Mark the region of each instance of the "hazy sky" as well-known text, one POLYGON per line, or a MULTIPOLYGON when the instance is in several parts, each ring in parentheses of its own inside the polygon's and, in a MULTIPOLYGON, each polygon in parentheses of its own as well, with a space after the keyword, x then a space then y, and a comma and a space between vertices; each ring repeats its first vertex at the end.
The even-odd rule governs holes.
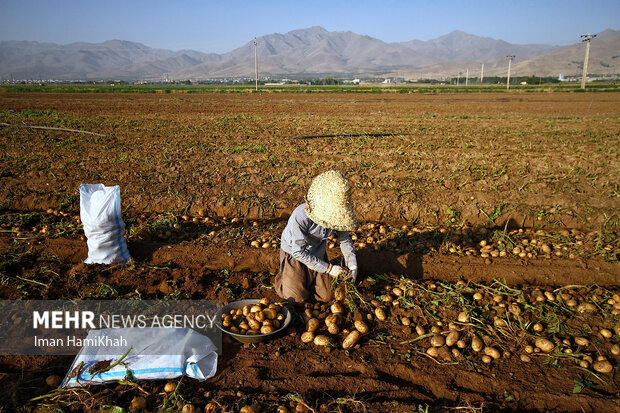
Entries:
POLYGON ((151 47, 175 50, 186 49, 222 53, 243 45, 254 37, 319 25, 330 31, 351 31, 389 42, 433 39, 455 30, 461 30, 471 34, 499 39, 518 44, 537 43, 564 45, 577 43, 581 34, 600 32, 608 28, 620 30, 620 0, 444 0, 384 0, 305 0, 222 1, 192 0, 0 0, 0 40, 26 40, 64 44, 80 41, 95 42, 117 39, 139 42, 151 47))

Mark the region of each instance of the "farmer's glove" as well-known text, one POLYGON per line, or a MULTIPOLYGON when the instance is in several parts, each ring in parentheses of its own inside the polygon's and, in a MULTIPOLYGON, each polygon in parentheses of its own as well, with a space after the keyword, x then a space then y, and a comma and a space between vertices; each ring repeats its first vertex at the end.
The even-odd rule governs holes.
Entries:
POLYGON ((356 266, 353 266, 349 267, 349 273, 347 277, 347 279, 353 283, 355 283, 358 273, 358 267, 356 266))
POLYGON ((328 273, 329 275, 334 278, 337 278, 342 275, 345 271, 343 267, 337 265, 333 265, 329 268, 328 273))

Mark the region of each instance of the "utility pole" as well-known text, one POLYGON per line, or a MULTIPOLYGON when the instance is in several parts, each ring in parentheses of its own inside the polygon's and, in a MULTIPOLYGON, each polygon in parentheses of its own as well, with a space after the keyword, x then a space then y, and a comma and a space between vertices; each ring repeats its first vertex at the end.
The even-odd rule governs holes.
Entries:
POLYGON ((484 63, 482 63, 481 70, 480 82, 481 86, 483 84, 484 72, 484 63))
POLYGON ((254 41, 255 60, 255 90, 258 90, 258 70, 257 51, 257 40, 255 36, 254 41))
POLYGON ((468 68, 466 71, 466 86, 468 86, 469 82, 468 83, 469 77, 468 72, 469 74, 468 68))
POLYGON ((457 81, 456 86, 459 86, 460 79, 460 75, 463 73, 459 71, 457 77, 457 81))
POLYGON ((509 55, 507 56, 506 56, 509 60, 507 78, 507 88, 509 91, 510 87, 510 78, 511 68, 511 64, 512 60, 516 57, 513 55, 509 55))
POLYGON ((582 41, 582 42, 586 42, 586 51, 584 61, 582 77, 581 84, 581 89, 585 89, 585 88, 587 73, 588 62, 589 58, 590 44, 591 39, 597 36, 597 35, 588 34, 586 35, 581 35, 582 41))

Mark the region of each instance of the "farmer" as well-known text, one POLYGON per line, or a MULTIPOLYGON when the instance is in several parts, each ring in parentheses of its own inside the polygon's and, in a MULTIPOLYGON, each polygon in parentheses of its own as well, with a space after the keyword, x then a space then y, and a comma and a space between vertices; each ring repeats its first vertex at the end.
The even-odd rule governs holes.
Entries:
POLYGON ((345 275, 354 283, 358 272, 357 262, 353 242, 348 232, 356 229, 359 225, 350 200, 351 188, 345 177, 339 171, 331 170, 316 176, 312 182, 307 195, 307 202, 298 206, 291 215, 281 237, 280 269, 275 281, 276 293, 285 300, 301 302, 311 299, 323 302, 329 302, 332 294, 330 286, 332 280, 345 275), (341 266, 328 263, 326 251, 326 241, 333 233, 337 236, 348 272, 341 266))

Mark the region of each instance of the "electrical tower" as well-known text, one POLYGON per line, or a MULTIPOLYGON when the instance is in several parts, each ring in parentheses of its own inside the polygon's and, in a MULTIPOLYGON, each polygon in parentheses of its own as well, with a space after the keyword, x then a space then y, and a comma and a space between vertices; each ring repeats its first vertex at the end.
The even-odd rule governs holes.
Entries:
POLYGON ((584 60, 582 77, 581 84, 581 89, 585 89, 586 80, 587 76, 587 70, 589 57, 590 45, 590 40, 598 35, 586 34, 588 35, 581 35, 582 41, 582 42, 586 42, 586 51, 584 60))
POLYGON ((516 57, 513 55, 507 55, 509 56, 505 56, 509 59, 508 65, 507 82, 507 89, 510 89, 510 78, 511 68, 511 64, 512 60, 516 57))

